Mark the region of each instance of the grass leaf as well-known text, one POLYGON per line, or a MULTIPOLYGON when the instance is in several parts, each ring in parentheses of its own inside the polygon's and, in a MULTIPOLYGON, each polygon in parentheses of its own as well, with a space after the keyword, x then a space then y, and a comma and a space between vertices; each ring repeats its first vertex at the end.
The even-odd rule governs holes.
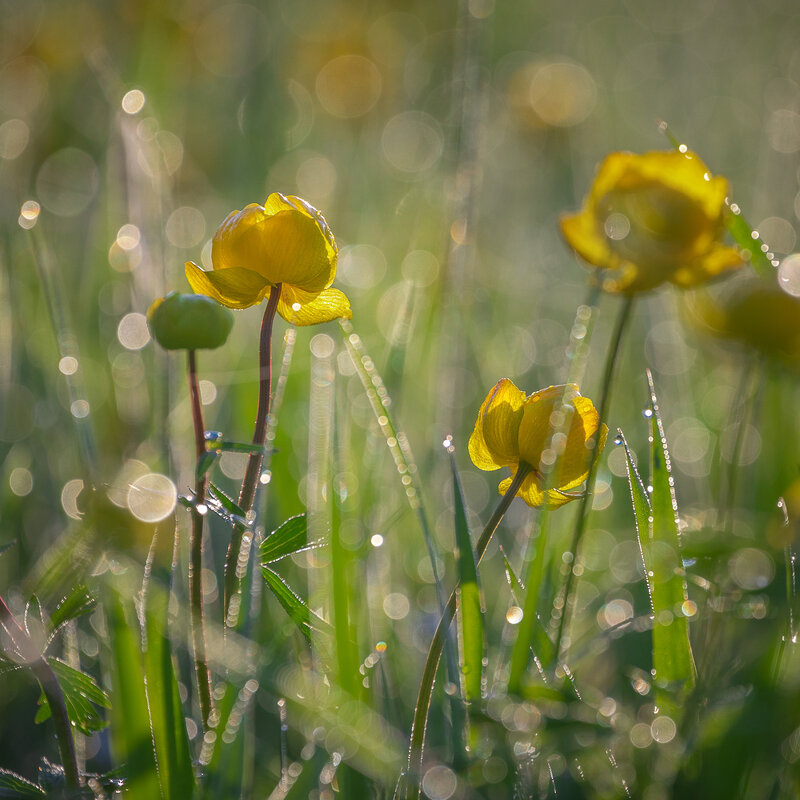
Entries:
POLYGON ((275 562, 290 555, 319 546, 320 542, 307 543, 307 518, 304 512, 288 519, 264 539, 259 549, 259 561, 262 566, 275 562))
POLYGON ((266 566, 262 566, 262 574, 268 586, 278 601, 306 638, 310 641, 312 631, 328 634, 332 633, 330 625, 312 611, 306 602, 295 593, 283 578, 266 566))
POLYGON ((462 488, 453 452, 450 457, 453 479, 453 486, 455 509, 455 524, 456 554, 460 586, 459 593, 458 613, 461 650, 461 667, 464 696, 467 702, 481 700, 483 664, 485 645, 483 611, 474 552, 469 532, 462 488))
POLYGON ((111 697, 110 730, 112 749, 118 763, 125 764, 126 795, 133 800, 149 800, 160 796, 154 749, 147 706, 138 620, 131 601, 115 588, 108 591, 108 601, 103 604, 107 614, 108 640, 111 652, 110 666, 112 691, 111 697))
POLYGON ((689 637, 688 620, 683 611, 683 605, 688 599, 687 587, 681 559, 676 504, 668 449, 651 374, 647 371, 651 403, 651 450, 650 454, 652 491, 650 500, 651 510, 646 547, 642 550, 654 617, 653 638, 653 664, 657 689, 676 691, 673 699, 679 699, 683 692, 694 685, 695 669, 689 637))
POLYGON ((25 800, 28 798, 40 798, 48 796, 44 790, 20 776, 8 770, 0 769, 0 798, 11 798, 15 800, 25 800))
MULTIPOLYGON (((193 796, 194 788, 194 778, 191 752, 173 662, 172 649, 168 631, 168 610, 169 592, 150 577, 147 581, 144 602, 145 645, 144 650, 144 671, 148 707, 163 800, 184 800, 193 796)), ((155 548, 155 543, 151 551, 151 559, 155 548)), ((161 567, 157 570, 163 573, 165 569, 161 567)))

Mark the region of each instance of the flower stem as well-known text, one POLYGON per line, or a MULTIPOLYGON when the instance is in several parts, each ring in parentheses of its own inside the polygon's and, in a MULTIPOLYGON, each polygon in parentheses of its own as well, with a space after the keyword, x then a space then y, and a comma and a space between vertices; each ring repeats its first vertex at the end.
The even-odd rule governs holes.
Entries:
MULTIPOLYGON (((601 399, 598 408, 600 428, 607 420, 612 386, 622 342, 630 319, 634 296, 630 295, 626 297, 618 316, 607 355, 603 378, 601 399)), ((598 454, 593 453, 586 484, 586 488, 579 502, 580 504, 569 552, 573 554, 573 564, 575 563, 578 549, 585 531, 599 463, 598 454)), ((567 646, 562 650, 566 620, 569 614, 574 577, 574 570, 571 566, 567 573, 563 592, 564 604, 558 627, 555 643, 555 654, 556 660, 566 661, 567 646)))
MULTIPOLYGON (((436 629, 428 651, 418 694, 411 731, 408 762, 406 792, 406 800, 416 800, 419 796, 422 761, 425 731, 435 677, 446 639, 448 629, 456 613, 458 584, 450 595, 436 629)), ((476 566, 480 563, 495 531, 523 482, 531 470, 530 466, 521 462, 508 489, 502 497, 482 532, 476 546, 476 566)))
MULTIPOLYGON (((211 679, 207 661, 204 616, 202 576, 202 561, 204 516, 200 509, 205 500, 207 480, 205 475, 196 475, 195 494, 195 503, 191 510, 192 523, 190 545, 189 587, 191 614, 190 619, 195 668, 201 712, 204 727, 208 730, 210 717, 213 711, 211 692, 211 679)), ((204 423, 197 375, 196 354, 195 350, 188 350, 188 375, 195 440, 197 465, 206 451, 204 423)))
POLYGON ((27 663, 39 683, 50 708, 63 768, 66 786, 70 794, 79 794, 81 785, 75 743, 63 693, 53 669, 28 635, 15 618, 0 595, 0 624, 7 632, 19 657, 27 663))
MULTIPOLYGON (((256 422, 252 442, 262 448, 266 442, 270 405, 272 361, 272 334, 274 319, 281 293, 281 284, 279 283, 271 288, 260 331, 259 358, 259 391, 256 422)), ((240 558, 243 536, 247 529, 246 525, 238 523, 234 526, 226 558, 225 571, 225 595, 224 604, 226 624, 233 628, 238 618, 238 604, 231 609, 231 602, 234 596, 239 590, 240 558)), ((263 457, 263 449, 250 454, 240 492, 238 504, 245 514, 249 514, 253 507, 258 487, 263 457)))

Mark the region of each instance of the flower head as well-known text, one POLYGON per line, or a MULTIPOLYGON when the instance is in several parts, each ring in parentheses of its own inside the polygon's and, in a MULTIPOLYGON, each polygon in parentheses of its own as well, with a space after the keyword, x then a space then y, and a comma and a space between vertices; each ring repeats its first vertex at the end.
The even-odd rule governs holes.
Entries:
POLYGON ((737 283, 731 290, 713 298, 705 294, 697 298, 689 310, 692 321, 699 323, 702 330, 755 351, 767 359, 796 370, 800 367, 800 298, 787 293, 774 280, 753 279, 737 283))
POLYGON ((334 237, 321 213, 301 198, 272 193, 263 205, 251 204, 240 211, 232 212, 223 222, 214 236, 212 244, 212 270, 206 271, 191 261, 185 265, 187 279, 195 292, 207 295, 229 308, 240 309, 259 303, 268 296, 272 287, 279 283, 282 287, 277 311, 285 320, 296 325, 309 325, 329 321, 340 317, 351 318, 348 298, 337 289, 330 288, 335 276, 338 251, 334 237))
POLYGON ((601 165, 580 213, 561 217, 561 231, 568 244, 589 264, 604 271, 602 289, 629 294, 649 290, 667 281, 682 287, 695 286, 725 272, 737 269, 744 263, 738 249, 721 244, 728 182, 723 177, 712 177, 704 163, 692 152, 661 151, 638 154, 618 152, 608 156, 601 165))
MULTIPOLYGON (((527 396, 508 379, 502 379, 492 389, 481 406, 474 430, 469 441, 469 452, 474 465, 488 471, 510 466, 513 476, 523 463, 532 469, 520 487, 519 494, 530 506, 556 508, 579 496, 567 493, 587 480, 591 461, 603 448, 607 433, 591 400, 581 396, 574 384, 551 386, 527 396)), ((510 486, 512 478, 507 478, 498 485, 501 494, 510 486)))

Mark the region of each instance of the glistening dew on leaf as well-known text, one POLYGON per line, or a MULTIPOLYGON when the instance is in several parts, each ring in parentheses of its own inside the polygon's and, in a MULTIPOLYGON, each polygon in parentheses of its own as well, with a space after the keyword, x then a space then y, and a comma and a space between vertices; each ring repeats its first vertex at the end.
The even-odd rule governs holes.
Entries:
POLYGON ((272 193, 263 205, 252 204, 230 214, 217 230, 212 243, 212 270, 206 271, 193 262, 185 263, 186 276, 194 291, 207 295, 229 308, 242 309, 259 303, 269 296, 271 287, 282 284, 277 311, 287 322, 302 326, 351 317, 349 301, 342 292, 331 287, 335 276, 338 250, 334 237, 321 213, 301 198, 272 193))
MULTIPOLYGON (((469 452, 474 465, 488 471, 510 466, 513 476, 522 464, 532 469, 524 480, 518 494, 532 507, 558 507, 581 495, 567 493, 586 481, 592 460, 599 454, 605 443, 608 428, 600 423, 599 415, 591 400, 580 395, 575 384, 552 386, 527 396, 508 379, 501 379, 489 393, 482 405, 469 444, 469 452)), ((513 478, 507 478, 499 484, 499 493, 505 493, 513 478)))
POLYGON ((581 211, 561 218, 561 231, 568 244, 590 265, 603 271, 600 284, 605 291, 630 294, 646 291, 667 281, 682 287, 696 286, 723 273, 740 268, 744 262, 738 249, 723 244, 725 202, 729 184, 723 177, 712 177, 704 163, 693 152, 657 151, 643 154, 613 153, 603 161, 581 211))

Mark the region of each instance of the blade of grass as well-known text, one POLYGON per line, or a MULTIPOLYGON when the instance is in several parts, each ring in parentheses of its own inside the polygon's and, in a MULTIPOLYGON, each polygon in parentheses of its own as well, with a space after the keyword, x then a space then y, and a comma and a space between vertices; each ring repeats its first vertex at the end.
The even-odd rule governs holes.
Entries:
MULTIPOLYGON (((449 627, 455 615, 456 607, 456 590, 452 591, 431 642, 424 667, 415 708, 410 738, 407 768, 403 791, 407 800, 415 800, 420 797, 422 773, 421 771, 426 727, 436 673, 447 638, 449 627)), ((476 564, 480 563, 496 530, 529 471, 523 463, 518 470, 506 492, 500 500, 479 538, 476 548, 476 564)))
MULTIPOLYGON (((551 664, 555 654, 554 643, 550 638, 544 625, 538 615, 535 618, 531 634, 531 651, 539 660, 541 664, 551 664)), ((501 550, 507 579, 513 600, 520 608, 524 608, 527 593, 524 586, 515 573, 505 553, 501 550)))
POLYGON ((339 326, 347 349, 361 381, 381 431, 386 438, 386 442, 398 470, 408 502, 418 519, 428 552, 440 607, 444 607, 444 595, 440 577, 438 573, 436 548, 423 504, 421 492, 417 480, 417 467, 405 434, 396 427, 391 410, 391 402, 382 380, 364 347, 361 338, 354 332, 352 324, 346 320, 339 320, 339 326))
POLYGON ((0 769, 0 798, 10 798, 16 800, 26 800, 26 798, 46 798, 47 794, 43 789, 28 781, 21 776, 8 770, 0 769))
POLYGON ((109 588, 107 601, 104 605, 107 611, 108 639, 111 652, 111 678, 112 682, 110 724, 112 747, 116 762, 125 764, 126 793, 133 800, 149 800, 160 797, 160 791, 146 698, 138 624, 132 602, 123 600, 121 594, 114 588, 109 588))
POLYGON ((688 599, 688 592, 680 554, 680 544, 677 520, 677 510, 669 453, 651 374, 648 369, 647 374, 650 393, 651 409, 651 512, 648 547, 644 551, 645 572, 653 579, 650 587, 654 618, 653 639, 653 662, 657 690, 661 690, 663 702, 677 710, 684 693, 694 685, 695 667, 689 637, 688 619, 684 612, 684 604, 688 599))
POLYGON ((484 614, 474 553, 468 527, 463 490, 455 461, 454 448, 450 446, 449 450, 452 473, 455 510, 455 522, 456 556, 459 580, 458 603, 461 661, 462 686, 466 702, 479 701, 482 693, 483 675, 483 662, 485 650, 484 614))
MULTIPOLYGON (((185 800, 192 797, 195 788, 190 747, 173 662, 173 656, 168 630, 169 608, 169 591, 151 579, 160 531, 154 537, 145 569, 143 588, 144 644, 144 671, 147 701, 163 800, 185 800)), ((163 577, 169 578, 170 574, 163 566, 155 564, 156 571, 163 577)))
POLYGON ((329 635, 333 632, 331 626, 311 610, 306 602, 293 591, 283 578, 266 566, 262 566, 262 575, 273 594, 289 616, 295 623, 306 638, 311 642, 311 636, 314 631, 329 635))

